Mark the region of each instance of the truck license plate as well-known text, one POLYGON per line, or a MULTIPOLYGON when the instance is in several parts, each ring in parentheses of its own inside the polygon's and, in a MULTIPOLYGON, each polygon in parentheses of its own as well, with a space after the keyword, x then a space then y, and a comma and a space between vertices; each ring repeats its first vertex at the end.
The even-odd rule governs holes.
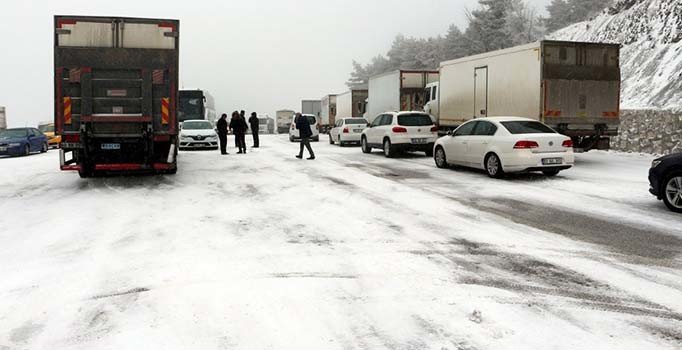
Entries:
POLYGON ((425 138, 415 138, 417 139, 412 139, 412 144, 425 144, 427 143, 427 139, 425 138))
POLYGON ((543 166, 544 165, 552 165, 563 164, 563 158, 544 158, 546 159, 542 159, 543 166))
POLYGON ((120 150, 121 146, 120 144, 116 143, 105 143, 101 145, 101 149, 104 150, 120 150))

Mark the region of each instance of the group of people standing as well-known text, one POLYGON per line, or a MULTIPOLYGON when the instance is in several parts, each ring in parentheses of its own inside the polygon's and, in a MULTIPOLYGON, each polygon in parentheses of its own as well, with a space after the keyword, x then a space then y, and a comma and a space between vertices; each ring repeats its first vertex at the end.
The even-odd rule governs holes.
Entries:
POLYGON ((242 112, 234 111, 229 122, 227 120, 227 114, 222 114, 216 125, 220 142, 220 150, 222 155, 227 155, 227 140, 228 130, 231 130, 235 136, 235 147, 239 149, 238 154, 245 154, 247 151, 245 136, 249 129, 249 123, 250 125, 254 143, 253 148, 259 148, 259 120, 256 113, 254 111, 248 121, 248 125, 245 116, 245 111, 240 111, 242 112))

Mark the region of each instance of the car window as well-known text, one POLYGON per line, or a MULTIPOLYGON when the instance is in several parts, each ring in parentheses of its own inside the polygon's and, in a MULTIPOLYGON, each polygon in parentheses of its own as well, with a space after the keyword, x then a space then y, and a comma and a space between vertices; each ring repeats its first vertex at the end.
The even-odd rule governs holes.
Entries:
POLYGON ((346 119, 346 121, 345 121, 347 125, 363 125, 367 123, 368 122, 364 119, 360 118, 355 118, 351 119, 346 119))
POLYGON ((555 134, 556 132, 548 126, 542 123, 535 121, 509 121, 500 123, 512 134, 527 134, 548 133, 555 134))
POLYGON ((496 133, 497 129, 497 126, 489 122, 485 121, 479 121, 476 126, 474 132, 473 130, 473 135, 480 136, 492 136, 496 133))
POLYGON ((392 125, 393 121, 393 115, 384 115, 381 126, 382 125, 392 125))
POLYGON ((455 131, 454 136, 465 136, 470 135, 472 134, 475 127, 478 122, 470 122, 462 125, 455 131))
POLYGON ((405 126, 428 126, 433 125, 433 122, 429 115, 423 114, 414 113, 412 114, 403 114, 398 116, 398 125, 405 126))
POLYGON ((208 130, 213 129, 213 128, 210 122, 206 121, 185 121, 183 124, 183 129, 188 130, 208 130))
POLYGON ((376 127, 376 126, 380 125, 380 123, 382 119, 383 115, 379 115, 372 121, 371 125, 372 127, 376 127))
POLYGON ((313 125, 316 124, 317 121, 315 116, 305 116, 308 118, 309 124, 313 125))

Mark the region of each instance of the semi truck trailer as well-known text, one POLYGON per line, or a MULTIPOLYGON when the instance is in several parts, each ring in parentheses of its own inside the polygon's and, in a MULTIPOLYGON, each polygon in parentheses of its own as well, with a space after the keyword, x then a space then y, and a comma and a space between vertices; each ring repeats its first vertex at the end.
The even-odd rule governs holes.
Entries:
POLYGON ((336 110, 336 95, 330 95, 325 95, 321 100, 321 110, 320 114, 321 132, 326 133, 330 130, 331 126, 335 124, 336 110))
POLYGON ((302 103, 302 114, 307 114, 314 115, 319 118, 321 113, 321 100, 303 100, 302 103))
POLYGON ((619 126, 621 74, 619 60, 620 44, 587 43, 560 41, 540 41, 525 45, 440 63, 440 81, 429 84, 426 89, 426 94, 429 98, 424 110, 437 118, 441 131, 446 132, 473 118, 500 116, 516 116, 532 118, 546 123, 559 132, 572 138, 576 148, 584 150, 609 148, 609 137, 617 135, 619 126))
POLYGON ((429 83, 438 82, 439 71, 426 71, 422 70, 416 71, 399 70, 371 77, 369 80, 369 87, 368 92, 369 100, 367 117, 369 122, 372 122, 375 117, 383 113, 393 111, 417 111, 422 109, 426 101, 426 93, 425 88, 429 83))
POLYGON ((175 173, 177 168, 178 122, 177 116, 178 94, 179 20, 111 17, 54 16, 54 58, 55 124, 57 134, 62 136, 60 155, 60 166, 63 171, 77 171, 81 177, 88 177, 98 173, 131 172, 175 173))
POLYGON ((342 94, 336 96, 336 109, 337 111, 335 119, 344 118, 359 118, 363 117, 367 110, 368 89, 363 87, 364 88, 355 88, 342 94))

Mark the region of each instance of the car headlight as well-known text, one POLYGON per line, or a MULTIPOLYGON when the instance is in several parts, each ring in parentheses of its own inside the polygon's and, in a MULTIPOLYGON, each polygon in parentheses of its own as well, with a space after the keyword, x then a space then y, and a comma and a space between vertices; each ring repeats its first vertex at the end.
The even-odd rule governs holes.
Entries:
POLYGON ((654 160, 652 163, 651 168, 655 168, 661 164, 663 162, 660 160, 654 160))
POLYGON ((21 146, 21 143, 11 143, 7 146, 12 147, 17 147, 21 146))

